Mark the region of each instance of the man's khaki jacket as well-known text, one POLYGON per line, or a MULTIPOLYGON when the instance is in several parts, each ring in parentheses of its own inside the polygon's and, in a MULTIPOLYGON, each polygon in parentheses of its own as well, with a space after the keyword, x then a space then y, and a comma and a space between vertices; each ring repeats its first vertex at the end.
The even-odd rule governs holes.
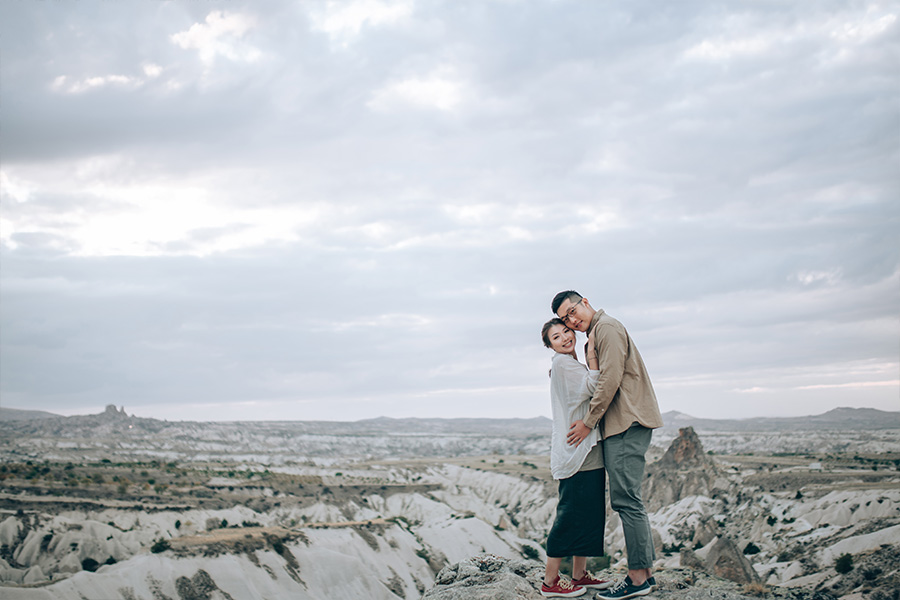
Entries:
POLYGON ((654 391, 644 363, 633 341, 622 324, 599 309, 593 317, 588 332, 588 341, 585 346, 587 356, 596 355, 599 363, 600 376, 589 410, 583 421, 587 427, 592 428, 602 419, 601 434, 603 439, 622 433, 635 422, 651 429, 661 427, 663 423, 654 391))

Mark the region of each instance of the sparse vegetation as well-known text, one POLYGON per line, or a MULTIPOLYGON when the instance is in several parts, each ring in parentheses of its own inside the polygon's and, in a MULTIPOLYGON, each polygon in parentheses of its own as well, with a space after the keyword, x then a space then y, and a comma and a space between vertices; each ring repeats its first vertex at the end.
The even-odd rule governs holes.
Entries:
POLYGON ((662 544, 662 552, 667 555, 668 555, 680 552, 684 546, 684 542, 680 542, 676 544, 662 544))
POLYGON ((151 547, 151 552, 156 553, 160 553, 170 549, 170 543, 166 540, 160 537, 151 547))
POLYGON ((746 595, 761 597, 767 596, 769 592, 768 587, 761 583, 750 583, 744 585, 743 589, 743 593, 746 595))
POLYGON ((275 552, 280 555, 283 555, 285 551, 285 547, 283 541, 276 538, 271 540, 272 547, 275 552))

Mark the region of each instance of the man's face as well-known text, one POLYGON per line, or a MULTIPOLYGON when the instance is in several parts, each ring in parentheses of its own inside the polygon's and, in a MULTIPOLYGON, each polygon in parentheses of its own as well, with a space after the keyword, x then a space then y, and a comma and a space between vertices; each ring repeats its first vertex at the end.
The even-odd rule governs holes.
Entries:
POLYGON ((557 311, 557 316, 565 322, 569 328, 577 331, 584 332, 588 330, 592 316, 584 298, 578 301, 573 301, 567 297, 562 303, 557 311))

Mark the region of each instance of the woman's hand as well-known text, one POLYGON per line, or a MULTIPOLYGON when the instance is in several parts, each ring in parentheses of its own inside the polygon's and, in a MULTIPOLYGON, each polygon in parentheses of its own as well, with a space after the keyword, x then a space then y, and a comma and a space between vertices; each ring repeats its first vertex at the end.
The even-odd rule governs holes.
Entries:
POLYGON ((567 444, 576 446, 582 442, 592 430, 586 426, 582 420, 577 420, 571 426, 567 438, 567 444))

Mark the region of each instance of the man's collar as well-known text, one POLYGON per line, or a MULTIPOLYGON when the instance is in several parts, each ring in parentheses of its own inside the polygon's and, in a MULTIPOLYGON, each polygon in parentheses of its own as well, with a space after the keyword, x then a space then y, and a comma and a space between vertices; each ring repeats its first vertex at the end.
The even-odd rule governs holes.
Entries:
POLYGON ((594 327, 601 317, 601 316, 605 314, 604 310, 602 309, 597 309, 591 320, 588 330, 586 331, 586 335, 589 336, 594 327))

